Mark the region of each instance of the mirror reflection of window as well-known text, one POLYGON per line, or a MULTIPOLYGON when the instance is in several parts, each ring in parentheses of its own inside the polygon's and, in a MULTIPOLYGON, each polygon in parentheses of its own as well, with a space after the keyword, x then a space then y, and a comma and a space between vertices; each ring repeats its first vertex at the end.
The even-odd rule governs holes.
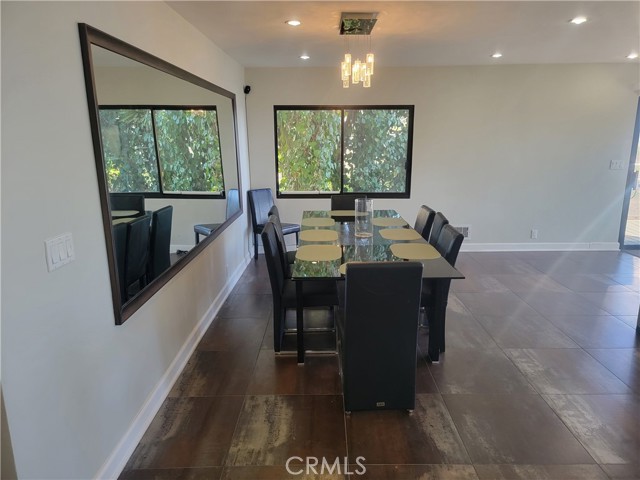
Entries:
POLYGON ((215 107, 188 108, 184 107, 156 108, 100 107, 100 123, 109 191, 121 193, 142 192, 173 193, 189 193, 221 195, 225 190, 217 112, 215 107))

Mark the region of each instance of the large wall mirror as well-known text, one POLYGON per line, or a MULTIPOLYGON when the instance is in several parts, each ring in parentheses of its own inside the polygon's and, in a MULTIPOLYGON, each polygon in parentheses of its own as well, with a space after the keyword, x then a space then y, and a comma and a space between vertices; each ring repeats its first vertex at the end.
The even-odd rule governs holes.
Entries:
POLYGON ((241 215, 240 180, 237 153, 236 107, 234 94, 124 42, 85 24, 79 24, 79 28, 92 133, 106 242, 116 323, 123 323, 171 278, 192 260, 232 222, 241 215))

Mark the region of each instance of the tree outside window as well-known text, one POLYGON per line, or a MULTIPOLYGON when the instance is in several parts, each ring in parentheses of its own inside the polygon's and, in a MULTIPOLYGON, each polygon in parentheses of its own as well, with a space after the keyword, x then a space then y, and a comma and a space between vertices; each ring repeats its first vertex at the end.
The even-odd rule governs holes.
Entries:
POLYGON ((295 107, 275 106, 278 196, 309 196, 351 192, 368 194, 372 196, 409 197, 413 114, 413 106, 389 107, 295 107))

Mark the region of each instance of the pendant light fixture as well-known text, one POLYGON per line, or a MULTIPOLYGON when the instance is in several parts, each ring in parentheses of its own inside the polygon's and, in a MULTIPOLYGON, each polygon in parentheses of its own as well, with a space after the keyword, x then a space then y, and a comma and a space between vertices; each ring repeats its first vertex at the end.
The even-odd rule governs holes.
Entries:
POLYGON ((371 78, 374 72, 375 57, 371 49, 371 32, 377 20, 377 12, 372 13, 342 13, 340 25, 340 35, 344 36, 345 40, 346 52, 341 63, 341 79, 343 83, 343 88, 349 88, 350 84, 356 85, 361 83, 364 88, 369 88, 371 85, 371 78), (351 46, 356 47, 355 60, 352 60, 351 46), (353 38, 353 42, 349 41, 353 38))

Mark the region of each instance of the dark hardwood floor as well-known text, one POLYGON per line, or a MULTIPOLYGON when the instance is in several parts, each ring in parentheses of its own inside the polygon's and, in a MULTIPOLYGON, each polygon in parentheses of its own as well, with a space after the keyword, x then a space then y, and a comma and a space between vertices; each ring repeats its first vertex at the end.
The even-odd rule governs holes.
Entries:
MULTIPOLYGON (((544 480, 639 479, 640 473, 640 337, 635 332, 640 298, 640 258, 617 252, 521 252, 515 253, 461 253, 457 266, 468 278, 453 282, 447 315, 446 350, 438 364, 428 364, 425 358, 428 330, 420 328, 416 408, 411 414, 405 411, 356 412, 345 416, 336 355, 309 355, 304 366, 297 365, 295 356, 275 355, 272 348, 271 297, 264 259, 252 262, 210 327, 123 471, 120 479, 195 480, 353 479, 544 480), (334 473, 291 475, 284 466, 290 457, 326 457, 334 473)), ((324 310, 314 312, 314 322, 322 323, 330 313, 324 310)), ((295 472, 303 470, 304 464, 296 459, 288 465, 295 472)))

